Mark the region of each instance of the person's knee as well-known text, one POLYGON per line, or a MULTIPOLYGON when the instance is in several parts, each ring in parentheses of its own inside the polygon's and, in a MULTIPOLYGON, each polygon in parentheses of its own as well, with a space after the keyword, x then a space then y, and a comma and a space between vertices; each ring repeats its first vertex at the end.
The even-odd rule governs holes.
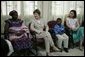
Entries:
POLYGON ((45 42, 48 42, 49 41, 47 37, 44 37, 45 42))
POLYGON ((59 37, 58 40, 58 41, 62 41, 64 39, 59 37))
POLYGON ((69 39, 68 35, 66 38, 67 39, 69 39))
POLYGON ((49 32, 46 32, 46 34, 48 37, 52 37, 51 36, 49 32))
POLYGON ((64 39, 70 40, 69 39, 69 37, 66 35, 64 39))

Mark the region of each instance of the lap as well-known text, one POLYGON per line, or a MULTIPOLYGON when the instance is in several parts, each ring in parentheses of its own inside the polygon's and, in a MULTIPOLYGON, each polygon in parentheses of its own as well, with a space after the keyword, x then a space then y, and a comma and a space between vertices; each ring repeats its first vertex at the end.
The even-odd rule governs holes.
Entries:
POLYGON ((84 35, 84 27, 79 27, 78 30, 72 32, 74 33, 72 34, 74 42, 79 42, 77 41, 81 40, 84 35))
POLYGON ((68 37, 65 33, 61 35, 58 34, 55 36, 59 38, 57 39, 67 39, 68 37))
POLYGON ((38 34, 36 34, 36 37, 39 38, 45 38, 49 36, 51 36, 49 32, 47 32, 43 31, 42 33, 38 34))
POLYGON ((56 37, 59 39, 63 39, 65 38, 61 35, 57 34, 56 37))

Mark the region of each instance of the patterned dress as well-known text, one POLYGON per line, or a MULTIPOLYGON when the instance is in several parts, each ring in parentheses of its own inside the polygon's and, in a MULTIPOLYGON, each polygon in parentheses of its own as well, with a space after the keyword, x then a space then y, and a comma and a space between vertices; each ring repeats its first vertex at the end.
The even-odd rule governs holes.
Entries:
POLYGON ((22 20, 18 19, 16 20, 18 21, 14 21, 11 19, 9 19, 5 21, 8 23, 9 23, 9 39, 12 43, 15 50, 19 50, 24 49, 30 48, 28 49, 32 48, 31 38, 29 38, 29 34, 30 36, 28 28, 24 25, 22 20))

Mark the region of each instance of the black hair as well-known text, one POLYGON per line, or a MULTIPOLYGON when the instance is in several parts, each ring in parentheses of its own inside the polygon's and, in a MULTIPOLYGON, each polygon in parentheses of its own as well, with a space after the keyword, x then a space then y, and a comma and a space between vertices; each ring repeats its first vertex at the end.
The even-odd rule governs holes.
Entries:
POLYGON ((61 18, 57 18, 56 22, 57 21, 59 20, 62 21, 62 19, 61 18))
POLYGON ((10 11, 9 15, 12 16, 15 14, 13 13, 17 13, 17 14, 19 13, 15 10, 11 10, 13 11, 10 11))
POLYGON ((73 12, 74 14, 73 18, 76 18, 77 16, 76 10, 71 10, 70 13, 73 12))

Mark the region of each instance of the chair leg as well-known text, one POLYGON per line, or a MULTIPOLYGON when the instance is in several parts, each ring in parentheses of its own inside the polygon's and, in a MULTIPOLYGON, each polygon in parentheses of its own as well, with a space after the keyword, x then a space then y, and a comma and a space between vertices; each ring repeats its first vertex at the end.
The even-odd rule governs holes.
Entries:
POLYGON ((72 43, 73 47, 71 48, 74 48, 74 42, 72 43))
POLYGON ((34 38, 35 42, 35 46, 36 54, 35 56, 39 55, 38 54, 37 42, 36 36, 34 37, 35 39, 34 38))
POLYGON ((74 48, 74 41, 72 37, 72 48, 74 48))
POLYGON ((74 48, 74 42, 72 36, 70 35, 69 39, 70 37, 69 42, 70 42, 69 45, 70 48, 74 48))
POLYGON ((37 42, 36 43, 36 47, 35 45, 36 51, 36 57, 38 54, 37 42))

